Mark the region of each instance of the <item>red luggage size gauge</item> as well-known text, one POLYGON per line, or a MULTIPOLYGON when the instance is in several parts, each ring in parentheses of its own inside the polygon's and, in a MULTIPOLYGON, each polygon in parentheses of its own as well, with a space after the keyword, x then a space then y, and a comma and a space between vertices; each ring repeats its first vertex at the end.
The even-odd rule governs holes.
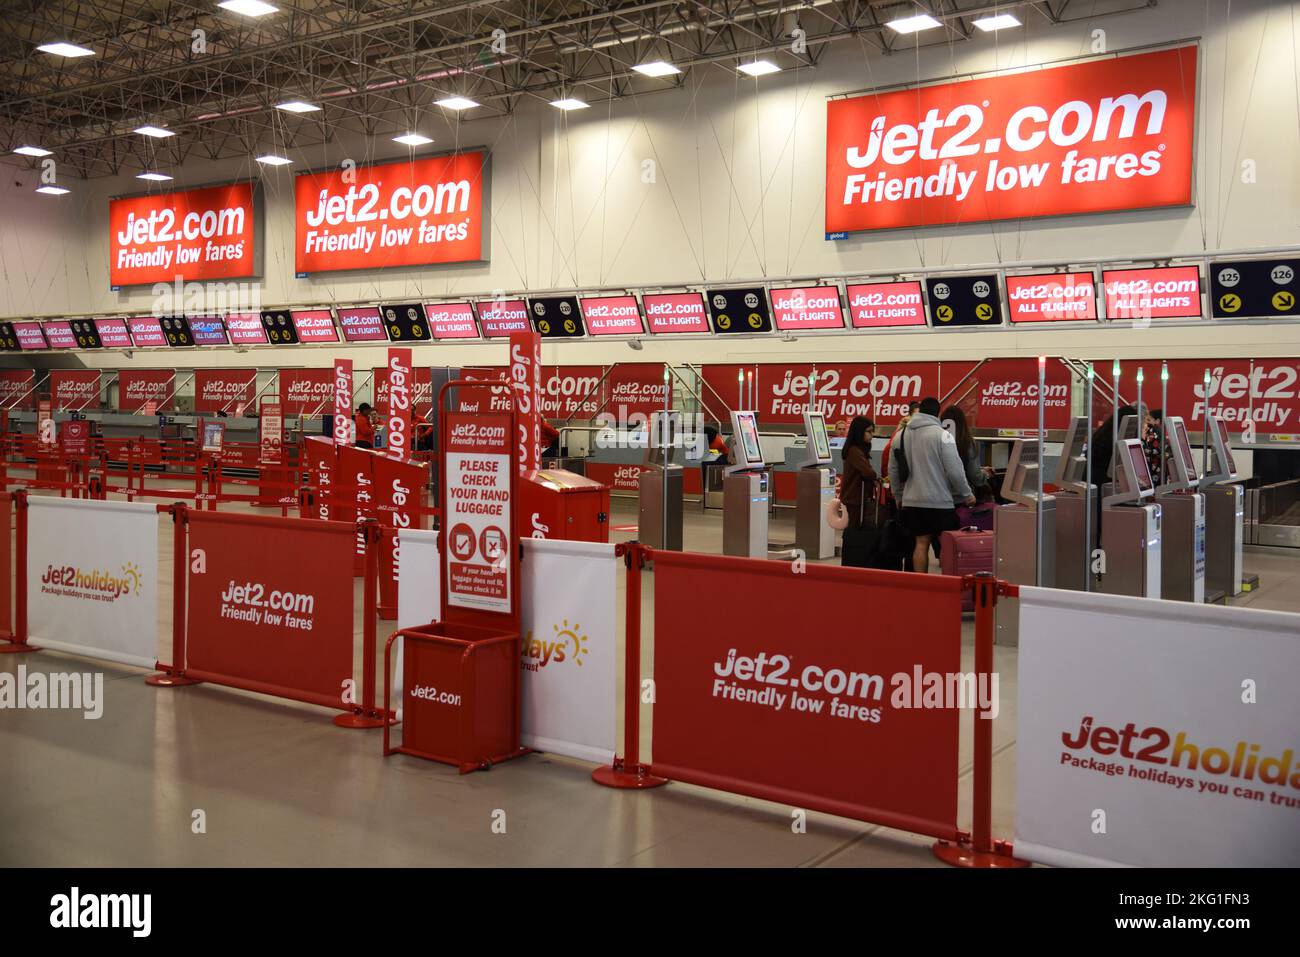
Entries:
MULTIPOLYGON (((992 573, 994 566, 994 532, 970 528, 943 532, 940 539, 942 573, 946 575, 966 576, 984 572, 992 573)), ((962 611, 972 611, 974 607, 973 590, 962 595, 962 611)))

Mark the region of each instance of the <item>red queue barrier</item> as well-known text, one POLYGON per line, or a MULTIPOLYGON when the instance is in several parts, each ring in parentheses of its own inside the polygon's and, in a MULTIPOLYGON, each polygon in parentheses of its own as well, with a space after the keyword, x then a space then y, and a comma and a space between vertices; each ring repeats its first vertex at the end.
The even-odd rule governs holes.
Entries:
MULTIPOLYGON (((781 675, 762 691, 772 697, 728 698, 734 689, 759 676, 763 665, 789 667, 795 654, 764 655, 797 639, 801 674, 828 678, 817 690, 830 692, 829 671, 807 668, 808 659, 831 665, 845 651, 837 632, 823 642, 805 623, 799 628, 800 607, 823 607, 831 595, 862 605, 874 628, 862 636, 874 655, 902 669, 913 641, 926 642, 927 666, 960 673, 960 596, 970 587, 976 589, 976 681, 987 688, 993 665, 994 609, 998 595, 1015 595, 1016 588, 985 574, 957 579, 814 565, 797 574, 784 563, 652 550, 634 542, 618 548, 628 567, 624 693, 624 757, 592 772, 595 782, 615 788, 649 788, 677 780, 938 837, 934 853, 948 864, 983 867, 1025 866, 1013 857, 1010 843, 993 839, 991 825, 992 721, 975 716, 972 833, 956 826, 959 714, 954 708, 892 709, 881 716, 847 712, 852 693, 834 699, 824 722, 820 710, 810 706, 812 685, 781 675), (655 762, 640 761, 640 650, 641 574, 647 561, 655 561, 657 598, 655 609, 655 762), (770 597, 749 619, 734 615, 729 633, 702 635, 696 592, 713 593, 714 578, 765 576, 742 594, 770 597), (884 611, 891 595, 916 592, 910 605, 884 611), (851 729, 859 717, 872 732, 855 736, 834 728, 833 720, 851 729), (782 578, 801 593, 797 604, 779 597, 782 578), (790 706, 782 719, 776 717, 784 703, 772 707, 778 687, 786 689, 790 706), (905 618, 920 627, 898 629, 905 618), (756 641, 746 639, 760 630, 768 633, 756 641), (750 645, 764 653, 753 658, 750 645)), ((848 689, 870 674, 848 673, 848 689)))
POLYGON ((255 515, 193 511, 180 504, 172 507, 176 522, 174 608, 185 610, 174 614, 172 663, 158 663, 161 674, 146 679, 152 684, 169 687, 205 681, 344 711, 334 722, 347 728, 382 727, 384 718, 376 704, 377 528, 373 522, 365 523, 370 573, 364 586, 362 680, 355 682, 351 556, 356 528, 348 523, 314 522, 255 515))

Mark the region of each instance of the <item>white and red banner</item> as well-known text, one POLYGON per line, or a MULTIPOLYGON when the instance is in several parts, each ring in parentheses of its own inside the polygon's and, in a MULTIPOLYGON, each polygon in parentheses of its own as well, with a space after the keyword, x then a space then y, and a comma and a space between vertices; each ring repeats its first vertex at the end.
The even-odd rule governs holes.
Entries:
POLYGON ((1023 70, 1013 73, 831 100, 827 106, 826 233, 834 233, 1191 204, 1198 47, 1190 46, 1023 70))
POLYGON ((593 336, 614 335, 641 335, 644 331, 641 313, 635 296, 631 295, 622 296, 586 297, 580 299, 580 309, 585 320, 588 334, 593 336))
MULTIPOLYGON (((1293 441, 1300 441, 1300 357, 1262 359, 1177 359, 1168 361, 1167 401, 1163 402, 1163 414, 1182 417, 1193 432, 1204 428, 1206 410, 1221 418, 1230 432, 1245 434, 1249 428, 1261 436, 1294 436, 1293 441), (1206 371, 1210 373, 1208 390, 1204 381, 1206 371)), ((1161 360, 1124 360, 1121 367, 1121 394, 1131 404, 1137 397, 1136 377, 1139 367, 1144 371, 1143 404, 1151 408, 1162 408, 1160 373, 1161 360)), ((1109 381, 1110 360, 1094 363, 1098 373, 1109 381)))
POLYGON ((298 274, 486 260, 483 200, 487 170, 487 151, 478 150, 444 156, 390 162, 348 169, 301 174, 295 179, 295 267, 298 274))
POLYGON ((530 331, 511 334, 509 342, 510 355, 509 380, 512 386, 518 434, 517 439, 516 465, 521 476, 540 467, 540 424, 543 416, 542 403, 542 387, 543 377, 540 334, 530 331))
POLYGON ((1093 320, 1097 319, 1097 293, 1093 273, 1089 271, 1068 273, 1015 276, 1006 276, 1008 314, 1012 323, 1019 323, 1093 320))
MULTIPOLYGON (((428 367, 417 367, 414 371, 414 385, 411 400, 414 416, 422 419, 429 415, 432 407, 433 396, 432 391, 432 370, 428 367)), ((390 379, 388 366, 373 368, 373 394, 372 405, 382 416, 389 412, 390 379)))
POLYGON ((1102 272, 1107 320, 1141 320, 1175 318, 1198 318, 1202 316, 1200 275, 1198 266, 1175 266, 1139 269, 1109 270, 1102 272))
POLYGON ((618 646, 616 611, 616 572, 615 545, 525 538, 521 569, 522 657, 522 698, 521 743, 526 747, 602 764, 612 760, 616 742, 616 650, 618 646))
POLYGON ((154 504, 33 496, 28 502, 30 533, 27 538, 27 593, 29 632, 33 645, 151 669, 159 659, 159 599, 164 590, 158 574, 159 515, 154 504))
POLYGON ((385 415, 387 430, 385 444, 386 456, 402 461, 410 458, 413 446, 412 412, 416 389, 416 379, 412 367, 412 351, 408 348, 389 348, 387 367, 387 411, 385 415))
POLYGON ((317 416, 332 408, 334 401, 334 388, 332 368, 314 368, 310 369, 284 369, 279 372, 279 392, 284 414, 292 416, 317 416))
POLYGON ((387 334, 377 306, 355 308, 339 308, 338 317, 345 341, 349 343, 387 341, 387 334))
POLYGON ((32 410, 35 406, 35 370, 11 369, 0 369, 0 409, 15 410, 32 410))
POLYGON ((222 411, 232 415, 239 404, 251 402, 256 392, 256 371, 251 369, 200 369, 195 371, 195 412, 200 413, 215 413, 222 411))
POLYGON ((512 612, 512 593, 510 549, 512 539, 511 450, 516 440, 511 434, 511 417, 503 414, 471 414, 448 412, 444 507, 445 551, 448 557, 446 605, 505 614, 512 612))
POLYGON ((871 328, 901 326, 926 326, 921 282, 917 281, 896 282, 851 284, 846 287, 851 327, 856 328, 871 328))
POLYGON ((118 410, 125 413, 139 413, 150 403, 154 403, 154 411, 171 411, 174 407, 174 370, 136 370, 124 369, 119 372, 118 381, 118 410))
POLYGON ((603 390, 605 394, 604 411, 618 421, 626 421, 631 415, 646 415, 672 406, 673 380, 664 381, 665 366, 659 363, 619 363, 612 368, 605 380, 603 390), (668 406, 664 405, 666 392, 668 397, 668 406))
POLYGON ((793 332, 844 328, 844 320, 838 288, 834 286, 815 286, 778 289, 772 289, 770 293, 773 319, 778 330, 793 332))
POLYGON ((109 200, 109 251, 110 283, 113 287, 164 282, 210 280, 252 276, 255 271, 254 246, 255 225, 254 184, 243 182, 227 185, 109 200))
POLYGON ((1044 426, 1048 430, 1065 429, 1069 426, 1071 371, 1057 359, 1049 359, 1044 365, 1044 384, 1041 392, 1038 383, 1038 359, 1034 357, 987 359, 963 381, 963 374, 975 364, 943 363, 944 391, 957 390, 946 397, 945 405, 957 405, 963 410, 971 428, 1036 431, 1040 396, 1043 404, 1044 426))
POLYGON ((225 317, 226 326, 229 333, 231 345, 258 345, 267 343, 267 337, 265 328, 258 313, 232 313, 225 317))
POLYGON ((340 341, 329 308, 320 310, 291 310, 291 317, 300 343, 330 343, 340 341))
POLYGON ((471 305, 467 302, 452 303, 425 304, 426 319, 434 340, 455 339, 479 339, 479 333, 474 317, 471 305))
POLYGON ((349 359, 335 359, 333 366, 334 400, 333 411, 333 435, 336 448, 353 444, 355 439, 352 406, 353 378, 353 361, 349 359))
POLYGON ((134 346, 142 348, 164 347, 168 344, 158 317, 132 317, 127 321, 134 346))
POLYGON ((423 462, 405 461, 379 455, 372 455, 373 498, 377 516, 383 529, 379 547, 379 608, 382 618, 394 618, 400 601, 399 585, 403 560, 399 535, 403 530, 421 528, 423 524, 423 510, 427 502, 428 466, 423 462))
POLYGON ((476 304, 483 336, 490 338, 508 337, 516 333, 532 331, 528 315, 527 305, 523 299, 513 300, 496 300, 480 301, 476 304))
POLYGON ((187 671, 196 677, 343 709, 349 681, 353 679, 353 525, 195 511, 189 514, 190 552, 187 611, 187 671))
MULTIPOLYGON (((810 403, 810 377, 815 369, 812 364, 758 365, 754 380, 755 405, 760 425, 802 423, 804 411, 818 411, 832 424, 862 415, 879 424, 895 424, 906 412, 909 402, 940 395, 940 364, 936 362, 912 363, 832 363, 816 365, 815 400, 810 403)), ((752 365, 721 364, 704 366, 702 370, 705 382, 713 391, 705 390, 703 396, 709 417, 727 421, 729 410, 738 407, 737 371, 755 371, 752 365), (721 406, 714 397, 714 391, 722 401, 721 406)))
POLYGON ((1277 687, 1279 677, 1300 673, 1300 615, 1250 609, 1021 587, 1017 729, 1015 856, 1057 866, 1126 865, 1144 867, 1294 867, 1300 859, 1300 829, 1294 825, 1300 791, 1300 698, 1277 687))
POLYGON ((281 404, 273 402, 266 402, 261 405, 259 419, 259 449, 258 460, 261 465, 280 465, 283 460, 283 416, 281 404))
POLYGON ((130 348, 134 345, 125 319, 117 318, 94 319, 94 325, 102 346, 106 348, 130 348))
POLYGON ((50 349, 75 349, 78 345, 76 336, 72 331, 70 323, 65 320, 52 320, 43 323, 43 330, 50 349))
POLYGON ((96 370, 54 370, 50 374, 49 383, 54 409, 62 410, 99 409, 101 402, 101 381, 100 372, 96 370))
POLYGON ((647 294, 643 296, 645 315, 651 334, 672 333, 706 333, 710 331, 708 316, 701 293, 675 293, 671 294, 647 294))
POLYGON ((34 321, 16 321, 12 324, 20 349, 24 351, 43 350, 48 348, 40 322, 34 321))
POLYGON ((540 397, 540 412, 543 418, 592 418, 599 410, 603 388, 602 377, 605 369, 600 366, 552 366, 542 368, 542 383, 540 397))

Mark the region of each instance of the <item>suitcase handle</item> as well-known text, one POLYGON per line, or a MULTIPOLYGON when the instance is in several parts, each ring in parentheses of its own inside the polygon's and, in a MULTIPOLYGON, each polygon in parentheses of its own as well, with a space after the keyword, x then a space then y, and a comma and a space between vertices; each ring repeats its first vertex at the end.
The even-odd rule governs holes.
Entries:
POLYGON ((968 532, 983 532, 987 530, 979 528, 981 527, 971 525, 973 526, 966 526, 958 530, 968 532))

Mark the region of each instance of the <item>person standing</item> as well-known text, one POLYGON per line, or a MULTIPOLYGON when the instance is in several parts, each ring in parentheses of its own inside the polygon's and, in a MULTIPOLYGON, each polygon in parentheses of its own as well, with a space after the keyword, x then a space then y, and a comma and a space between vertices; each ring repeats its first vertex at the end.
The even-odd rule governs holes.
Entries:
POLYGON ((1144 417, 1144 422, 1142 432, 1142 445, 1153 484, 1159 485, 1162 481, 1162 420, 1163 414, 1162 409, 1152 409, 1144 417))
POLYGON ((878 476, 871 462, 871 444, 874 437, 874 422, 859 415, 849 425, 842 453, 843 470, 839 499, 844 508, 848 523, 844 530, 841 553, 842 564, 860 567, 869 567, 877 549, 880 527, 877 496, 878 476))
POLYGON ((891 473, 890 468, 890 459, 894 444, 906 427, 911 418, 919 408, 919 402, 913 401, 909 403, 907 413, 901 419, 897 427, 885 444, 881 457, 881 473, 885 476, 883 500, 892 507, 897 504, 892 487, 892 482, 889 477, 891 473))
POLYGON ((375 429, 372 414, 373 409, 371 404, 362 402, 358 408, 354 416, 356 431, 355 443, 358 448, 373 449, 375 445, 375 429))
POLYGON ((981 463, 979 448, 971 432, 964 412, 957 405, 952 405, 942 413, 941 422, 951 433, 956 443, 958 452, 964 465, 966 478, 977 499, 986 500, 993 497, 989 486, 989 475, 981 463))
POLYGON ((939 422, 940 406, 936 397, 926 397, 899 436, 889 467, 890 482, 895 498, 900 503, 903 526, 916 537, 912 565, 914 571, 925 573, 929 571, 929 555, 932 544, 938 555, 941 532, 960 528, 955 503, 974 504, 974 499, 954 437, 939 422))

